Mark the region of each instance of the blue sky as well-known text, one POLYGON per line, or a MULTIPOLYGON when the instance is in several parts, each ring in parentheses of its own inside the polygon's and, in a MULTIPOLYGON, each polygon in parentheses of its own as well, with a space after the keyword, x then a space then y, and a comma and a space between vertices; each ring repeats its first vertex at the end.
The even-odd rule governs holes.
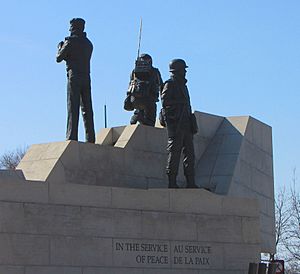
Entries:
MULTIPOLYGON (((143 34, 141 51, 150 53, 154 60, 154 65, 160 69, 164 80, 168 79, 168 62, 174 58, 184 58, 189 66, 187 77, 193 109, 223 116, 250 115, 272 126, 273 132, 275 182, 280 185, 290 182, 293 168, 300 167, 299 151, 300 143, 299 119, 300 75, 300 1, 294 0, 269 0, 261 1, 238 0, 126 1, 60 1, 52 0, 20 1, 1 1, 2 13, 0 19, 2 29, 0 39, 1 62, 0 66, 2 83, 1 88, 0 154, 20 146, 64 140, 66 123, 66 77, 64 64, 55 64, 56 44, 68 35, 69 20, 74 17, 83 17, 86 21, 86 31, 94 46, 92 61, 92 89, 96 131, 103 127, 103 104, 107 103, 108 113, 108 126, 128 124, 131 114, 122 108, 129 77, 137 52, 139 21, 143 17, 143 34)), ((80 139, 84 140, 82 122, 80 132, 80 139)))

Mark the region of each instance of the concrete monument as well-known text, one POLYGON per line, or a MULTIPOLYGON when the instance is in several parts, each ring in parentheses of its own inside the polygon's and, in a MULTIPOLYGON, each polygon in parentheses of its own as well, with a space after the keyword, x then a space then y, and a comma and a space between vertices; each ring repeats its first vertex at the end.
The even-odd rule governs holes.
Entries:
MULTIPOLYGON (((274 252, 275 244, 274 221, 274 202, 271 127, 249 116, 225 117, 196 112, 199 131, 194 137, 195 151, 195 181, 199 187, 208 188, 212 191, 201 189, 168 189, 168 181, 164 170, 167 159, 165 147, 167 136, 165 128, 134 125, 103 129, 96 137, 96 144, 71 141, 34 145, 29 150, 15 171, 0 171, 0 273, 11 274, 138 274, 171 274, 246 274, 249 262, 259 262, 261 252, 274 252)), ((180 187, 185 185, 183 169, 179 168, 178 183, 180 187)))

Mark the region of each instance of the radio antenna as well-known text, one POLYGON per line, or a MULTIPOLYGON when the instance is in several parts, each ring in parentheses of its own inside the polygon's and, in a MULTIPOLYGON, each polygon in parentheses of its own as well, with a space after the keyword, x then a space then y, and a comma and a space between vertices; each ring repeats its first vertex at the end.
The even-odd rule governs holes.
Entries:
POLYGON ((139 38, 138 43, 138 47, 137 58, 139 58, 140 54, 140 47, 141 43, 142 29, 142 17, 140 20, 139 38))

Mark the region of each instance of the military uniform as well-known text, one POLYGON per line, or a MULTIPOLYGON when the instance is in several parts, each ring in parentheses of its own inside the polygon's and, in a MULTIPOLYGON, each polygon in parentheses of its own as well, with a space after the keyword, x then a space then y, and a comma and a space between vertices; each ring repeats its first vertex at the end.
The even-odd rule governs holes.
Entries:
MULTIPOLYGON (((187 180, 187 188, 196 188, 194 180, 194 166, 195 162, 192 127, 191 114, 192 116, 189 93, 186 84, 187 80, 185 78, 185 71, 186 66, 183 60, 184 64, 178 68, 184 70, 182 73, 177 73, 178 71, 172 69, 170 64, 171 77, 164 85, 161 98, 166 126, 168 134, 168 142, 167 146, 168 156, 166 171, 169 178, 169 188, 177 188, 176 179, 178 171, 181 153, 182 151, 184 156, 183 160, 184 174, 187 180)), ((181 60, 180 58, 175 60, 181 60)), ((174 59, 171 63, 175 61, 174 59)))
MULTIPOLYGON (((135 124, 138 122, 144 125, 153 126, 155 125, 157 108, 156 104, 159 100, 158 101, 159 96, 159 92, 161 91, 163 83, 161 76, 161 75, 158 69, 154 67, 152 67, 152 59, 150 55, 146 54, 142 54, 140 58, 147 58, 151 60, 151 68, 149 80, 151 85, 149 94, 147 97, 143 98, 144 103, 142 108, 136 108, 132 117, 131 118, 130 122, 131 124, 135 124)), ((133 70, 130 77, 130 84, 134 78, 134 70, 133 70)))
POLYGON ((68 109, 66 140, 78 140, 78 132, 79 108, 81 107, 85 129, 86 142, 95 143, 95 136, 92 105, 91 92, 90 67, 90 61, 93 49, 93 45, 87 37, 85 32, 83 32, 84 28, 84 19, 76 18, 70 21, 71 27, 70 26, 71 35, 65 38, 65 42, 60 42, 58 52, 56 58, 56 62, 66 61, 68 83, 67 86, 67 111, 68 109))

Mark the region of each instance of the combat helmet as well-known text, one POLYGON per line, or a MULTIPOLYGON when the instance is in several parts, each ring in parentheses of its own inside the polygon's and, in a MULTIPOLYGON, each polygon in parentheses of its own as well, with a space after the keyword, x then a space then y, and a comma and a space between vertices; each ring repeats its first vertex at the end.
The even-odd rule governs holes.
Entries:
POLYGON ((188 67, 183 59, 173 59, 169 64, 169 71, 172 72, 185 70, 188 67))

